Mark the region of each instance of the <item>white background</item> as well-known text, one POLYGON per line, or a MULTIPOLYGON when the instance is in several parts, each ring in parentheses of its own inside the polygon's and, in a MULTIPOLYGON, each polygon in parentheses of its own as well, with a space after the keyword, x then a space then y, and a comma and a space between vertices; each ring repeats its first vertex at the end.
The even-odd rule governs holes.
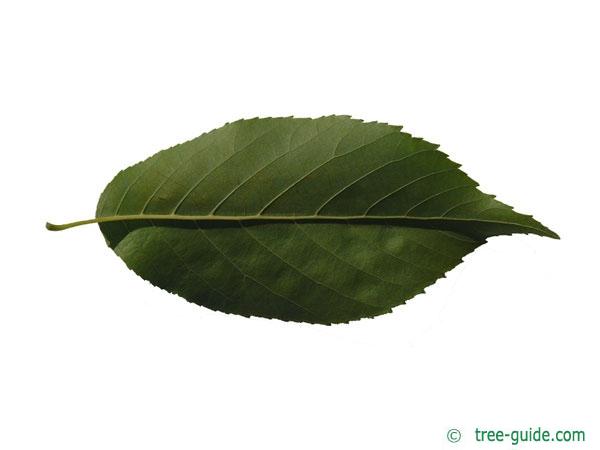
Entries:
POLYGON ((600 446, 598 368, 599 317, 598 272, 599 13, 593 1, 416 2, 253 2, 226 2, 1 2, 0 10, 1 287, 0 336, 0 449, 434 449, 511 448, 510 443, 477 444, 474 427, 509 430, 536 427, 586 430, 586 444, 521 446, 516 448, 592 449, 600 446), (52 234, 44 229, 45 220, 60 222, 92 217, 99 194, 116 172, 158 151, 239 118, 292 115, 313 117, 338 113, 404 125, 407 131, 437 143, 489 192, 560 233, 562 241, 524 235, 494 238, 422 295, 383 317, 330 327, 231 316, 201 308, 155 288, 130 272, 106 246, 95 225, 52 234), (461 429, 463 440, 453 445, 445 439, 448 428, 461 429))

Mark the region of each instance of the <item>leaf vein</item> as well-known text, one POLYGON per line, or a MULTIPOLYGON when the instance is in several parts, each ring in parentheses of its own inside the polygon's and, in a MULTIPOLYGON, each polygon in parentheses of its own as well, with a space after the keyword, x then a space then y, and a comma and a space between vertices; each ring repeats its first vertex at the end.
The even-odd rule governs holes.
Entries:
POLYGON ((358 150, 362 149, 384 138, 397 132, 398 131, 394 131, 362 145, 356 148, 345 154, 341 155, 334 156, 326 160, 307 173, 302 176, 297 180, 291 184, 287 187, 264 206, 258 214, 258 215, 262 215, 264 211, 270 207, 273 203, 287 193, 291 189, 309 177, 312 174, 327 164, 337 159, 348 155, 353 153, 358 150))
POLYGON ((328 204, 340 195, 345 191, 357 183, 374 173, 384 168, 389 165, 400 162, 413 156, 419 154, 435 150, 428 149, 412 153, 401 158, 386 162, 386 163, 373 169, 345 186, 324 202, 317 210, 315 214, 318 215, 323 208, 328 204))
POLYGON ((460 207, 465 206, 469 204, 480 202, 486 200, 490 200, 491 198, 487 197, 489 198, 477 198, 477 199, 464 202, 455 205, 446 211, 440 217, 444 217, 452 211, 460 207))
POLYGON ((201 274, 191 269, 191 268, 181 256, 177 252, 175 248, 168 240, 163 237, 162 232, 159 227, 155 225, 154 221, 150 221, 153 227, 157 232, 158 237, 169 247, 171 251, 174 255, 183 265, 186 270, 193 275, 199 278, 207 287, 215 292, 219 293, 223 297, 224 297, 228 300, 233 302, 233 299, 225 293, 218 289, 211 286, 204 278, 201 274))
POLYGON ((263 287, 276 296, 298 307, 307 312, 312 316, 318 319, 317 315, 309 309, 285 296, 274 291, 268 286, 257 279, 248 274, 244 271, 216 245, 204 231, 201 227, 199 227, 197 222, 195 222, 196 226, 201 232, 207 241, 244 277, 246 277, 263 287))
POLYGON ((333 292, 342 297, 355 303, 364 304, 374 307, 379 308, 379 306, 366 302, 360 300, 352 297, 347 296, 330 286, 326 285, 322 283, 310 276, 305 273, 293 265, 286 261, 265 244, 257 239, 257 238, 248 231, 246 227, 242 224, 241 226, 251 238, 255 240, 258 244, 264 248, 278 259, 301 275, 305 278, 311 281, 316 284, 321 286, 333 292))
POLYGON ((460 185, 462 186, 457 186, 447 189, 441 191, 427 197, 407 210, 403 215, 408 216, 410 212, 427 202, 439 196, 452 191, 467 187, 471 187, 474 185, 460 185))
POLYGON ((302 143, 291 149, 290 148, 293 133, 301 127, 297 126, 294 132, 290 134, 290 137, 288 143, 287 150, 277 157, 272 160, 268 163, 259 169, 248 177, 241 183, 236 186, 220 201, 217 204, 210 213, 211 215, 215 213, 225 202, 229 198, 244 185, 256 176, 262 171, 266 169, 277 161, 295 151, 301 148, 320 135, 318 134, 312 136, 308 139, 302 143))
POLYGON ((404 286, 398 283, 389 281, 382 278, 377 275, 370 272, 353 264, 347 260, 341 257, 333 251, 325 247, 314 239, 296 223, 294 223, 307 238, 320 248, 331 255, 338 260, 349 266, 382 282, 394 286, 403 288, 404 286))
POLYGON ((378 204, 390 197, 400 192, 411 185, 417 182, 432 176, 457 170, 456 168, 450 168, 452 169, 447 169, 430 173, 417 178, 403 185, 380 198, 374 202, 371 206, 367 208, 363 215, 367 216, 372 209, 378 204))
POLYGON ((202 177, 187 191, 174 208, 171 212, 172 215, 176 214, 178 210, 186 199, 190 196, 197 187, 214 172, 225 164, 234 157, 250 147, 258 141, 277 129, 278 127, 274 126, 253 140, 242 148, 238 150, 233 152, 229 157, 222 161, 214 167, 207 173, 202 177))

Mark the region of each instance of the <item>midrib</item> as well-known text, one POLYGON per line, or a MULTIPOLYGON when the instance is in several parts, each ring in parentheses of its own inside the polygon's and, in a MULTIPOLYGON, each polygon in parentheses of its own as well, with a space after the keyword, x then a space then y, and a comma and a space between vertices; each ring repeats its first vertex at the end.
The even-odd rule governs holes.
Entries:
POLYGON ((371 223, 379 221, 404 221, 413 223, 420 222, 436 221, 485 223, 516 226, 538 231, 542 231, 537 228, 518 223, 494 220, 474 218, 434 217, 396 216, 392 215, 384 216, 360 215, 344 216, 322 215, 299 215, 295 216, 273 215, 191 215, 169 214, 136 214, 134 215, 118 215, 101 217, 61 224, 46 223, 46 229, 53 231, 59 231, 87 224, 143 220, 187 221, 210 222, 335 222, 364 222, 371 223))

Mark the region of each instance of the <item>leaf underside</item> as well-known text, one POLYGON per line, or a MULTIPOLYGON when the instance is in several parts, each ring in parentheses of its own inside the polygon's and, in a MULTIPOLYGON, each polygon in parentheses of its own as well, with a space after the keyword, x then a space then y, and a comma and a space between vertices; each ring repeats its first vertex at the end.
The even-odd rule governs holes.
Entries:
POLYGON ((101 195, 95 216, 109 246, 142 278, 189 301, 227 313, 323 324, 346 322, 385 313, 419 293, 462 261, 463 257, 494 235, 524 233, 558 237, 548 228, 477 189, 477 184, 433 144, 400 131, 401 127, 380 123, 366 123, 343 115, 316 119, 270 118, 237 121, 164 151, 117 174, 101 195))

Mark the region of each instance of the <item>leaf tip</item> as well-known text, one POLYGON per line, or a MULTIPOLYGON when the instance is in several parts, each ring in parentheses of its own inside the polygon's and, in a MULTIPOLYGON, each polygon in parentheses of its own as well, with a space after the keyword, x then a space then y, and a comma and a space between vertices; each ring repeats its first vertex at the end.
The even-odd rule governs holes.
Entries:
POLYGON ((527 216, 530 217, 538 226, 536 227, 538 230, 537 234, 541 236, 559 240, 561 239, 559 235, 548 227, 533 219, 533 216, 527 216))
POLYGON ((547 227, 541 224, 538 225, 540 225, 533 234, 536 234, 543 237, 548 237, 554 239, 560 240, 561 239, 559 235, 558 234, 547 227))

